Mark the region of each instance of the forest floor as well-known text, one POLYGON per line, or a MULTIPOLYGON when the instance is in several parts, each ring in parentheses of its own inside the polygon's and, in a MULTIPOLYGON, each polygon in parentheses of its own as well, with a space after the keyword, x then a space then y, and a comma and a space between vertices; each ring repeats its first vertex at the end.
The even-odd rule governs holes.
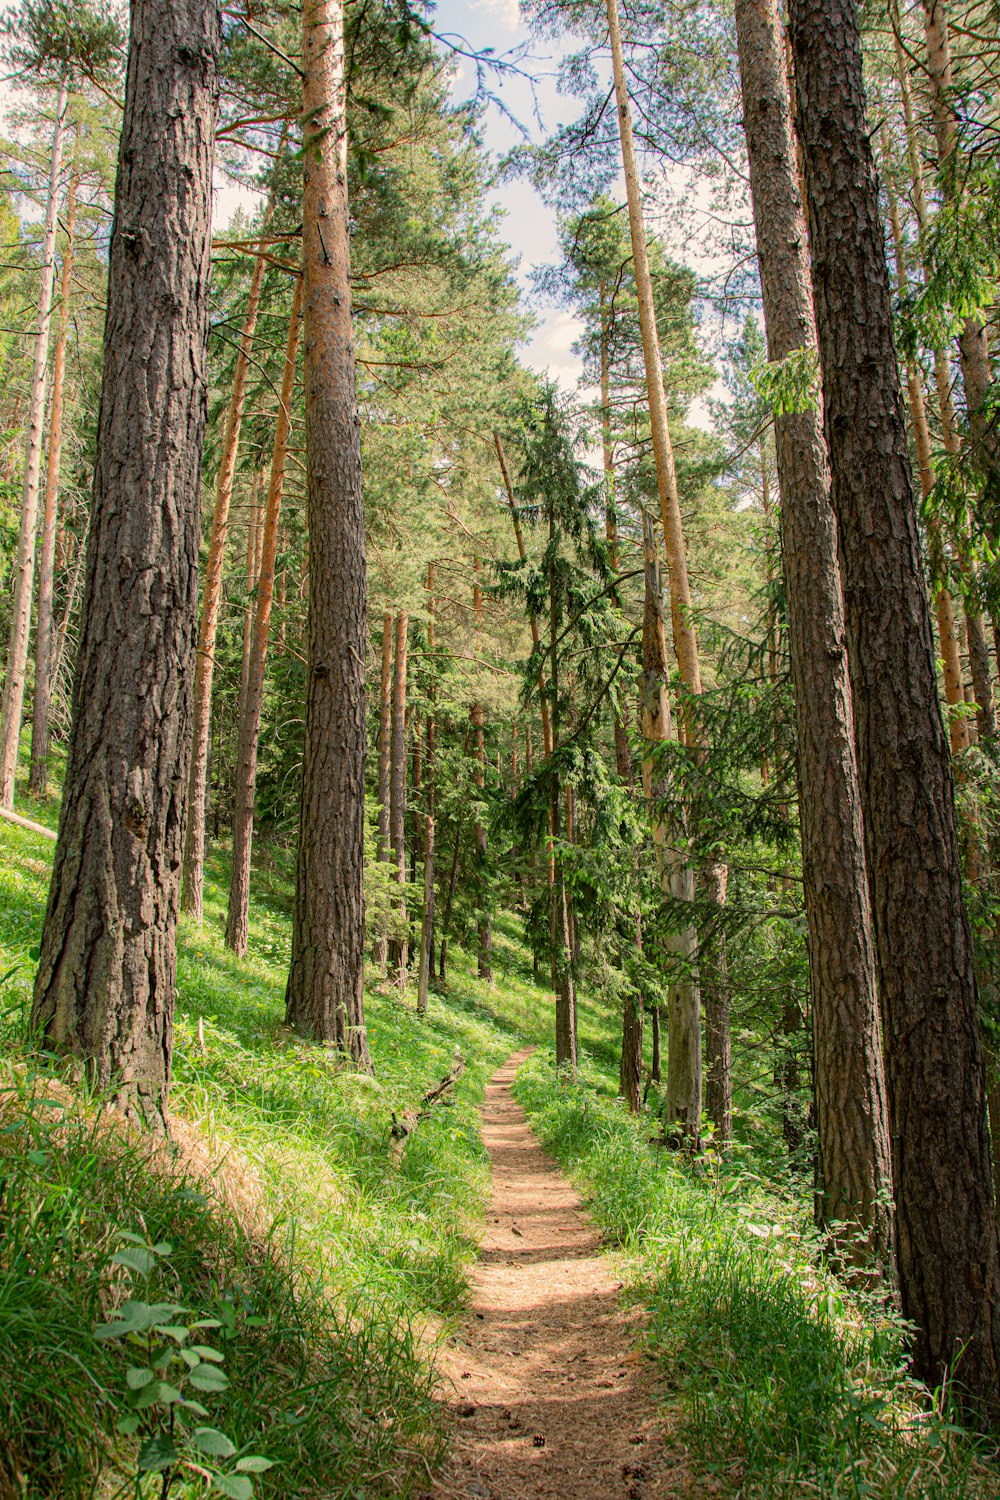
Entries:
POLYGON ((445 1345, 441 1366, 455 1427, 448 1462, 429 1495, 496 1500, 635 1500, 680 1494, 679 1455, 673 1455, 651 1366, 636 1350, 638 1308, 625 1308, 613 1260, 601 1251, 599 1232, 566 1177, 545 1154, 510 1090, 517 1071, 533 1048, 513 1054, 488 1082, 482 1107, 483 1139, 491 1161, 492 1191, 466 1318, 445 1345))

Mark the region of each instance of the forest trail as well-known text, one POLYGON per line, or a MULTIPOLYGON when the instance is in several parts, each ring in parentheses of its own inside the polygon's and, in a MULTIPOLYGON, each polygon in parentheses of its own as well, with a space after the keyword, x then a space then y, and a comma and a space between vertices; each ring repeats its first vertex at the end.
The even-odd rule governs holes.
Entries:
POLYGON ((670 1452, 650 1366, 635 1350, 639 1312, 623 1308, 612 1263, 599 1252, 599 1234, 567 1179, 546 1156, 510 1091, 515 1073, 532 1048, 514 1054, 491 1078, 482 1108, 483 1136, 492 1163, 493 1191, 473 1282, 470 1314, 457 1334, 447 1341, 443 1364, 447 1404, 454 1420, 451 1456, 429 1495, 454 1500, 650 1500, 684 1493, 680 1454, 670 1452))

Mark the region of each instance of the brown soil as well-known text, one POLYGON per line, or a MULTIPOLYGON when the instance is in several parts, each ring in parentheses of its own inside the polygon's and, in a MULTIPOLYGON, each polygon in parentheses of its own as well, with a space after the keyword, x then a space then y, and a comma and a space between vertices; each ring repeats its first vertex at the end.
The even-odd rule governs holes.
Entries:
POLYGON ((624 1309, 612 1261, 599 1252, 599 1236, 568 1181, 543 1152, 511 1094, 511 1082, 527 1051, 513 1055, 489 1083, 482 1111, 484 1140, 492 1162, 493 1194, 474 1278, 470 1312, 459 1333, 447 1341, 444 1360, 447 1404, 454 1418, 451 1457, 429 1495, 477 1500, 650 1500, 684 1494, 682 1454, 670 1450, 650 1364, 635 1349, 642 1311, 624 1309))

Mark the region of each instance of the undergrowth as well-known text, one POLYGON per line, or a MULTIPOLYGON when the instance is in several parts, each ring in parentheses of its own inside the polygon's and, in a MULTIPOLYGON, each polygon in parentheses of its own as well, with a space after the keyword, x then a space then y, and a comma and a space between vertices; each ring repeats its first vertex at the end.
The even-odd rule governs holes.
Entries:
POLYGON ((624 1249, 631 1287, 649 1306, 648 1346, 679 1406, 679 1432, 702 1472, 722 1494, 769 1497, 919 1497, 923 1500, 985 1500, 998 1494, 1000 1473, 941 1399, 931 1408, 905 1372, 905 1331, 878 1303, 853 1297, 824 1266, 802 1200, 783 1195, 755 1171, 752 1158, 743 1151, 693 1164, 654 1143, 651 1117, 629 1118, 604 1073, 586 1066, 575 1083, 558 1076, 547 1054, 537 1053, 519 1072, 513 1089, 545 1145, 573 1176, 610 1241, 624 1249))
MULTIPOLYGON (((543 1034, 551 1023, 549 999, 533 985, 511 931, 498 928, 496 986, 482 985, 465 955, 452 945, 448 997, 433 997, 426 1021, 416 1019, 413 1002, 369 973, 365 1004, 375 1076, 354 1073, 335 1053, 292 1036, 282 1022, 290 936, 291 852, 262 846, 256 874, 248 960, 236 960, 222 941, 228 873, 222 857, 208 863, 204 926, 181 920, 170 1145, 157 1146, 109 1123, 109 1115, 34 1059, 26 1042, 31 985, 53 845, 38 834, 0 823, 0 1045, 0 1499, 134 1494, 136 1440, 115 1432, 124 1401, 127 1348, 94 1340, 93 1331, 134 1292, 114 1258, 124 1243, 171 1244, 142 1294, 222 1322, 228 1386, 212 1405, 211 1419, 242 1451, 264 1455, 276 1465, 254 1481, 261 1497, 406 1496, 424 1481, 440 1452, 440 1421, 432 1397, 435 1334, 460 1309, 489 1174, 475 1112, 486 1078, 515 1047, 543 1034), (435 1108, 410 1139, 399 1165, 391 1153, 390 1123, 451 1069, 457 1048, 468 1063, 451 1102, 435 1108)), ((20 805, 26 816, 51 823, 51 806, 20 805)))

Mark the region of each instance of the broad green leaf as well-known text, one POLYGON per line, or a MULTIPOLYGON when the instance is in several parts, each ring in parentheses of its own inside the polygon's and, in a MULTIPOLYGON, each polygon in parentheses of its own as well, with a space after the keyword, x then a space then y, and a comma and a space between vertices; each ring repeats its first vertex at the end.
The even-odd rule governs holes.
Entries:
POLYGON ((141 1418, 136 1414, 128 1414, 120 1417, 116 1424, 116 1430, 123 1435, 131 1435, 135 1433, 141 1424, 141 1418))
POLYGON ((191 1384, 195 1389, 208 1392, 219 1392, 225 1390, 229 1383, 224 1373, 214 1365, 203 1363, 194 1368, 191 1372, 189 1378, 191 1384))
POLYGON ((201 1427, 194 1430, 192 1434, 192 1440, 194 1444, 201 1452, 211 1456, 224 1459, 232 1456, 236 1451, 235 1444, 223 1433, 211 1427, 201 1427))
POLYGON ((201 1357, 201 1359, 214 1363, 222 1363, 224 1360, 224 1355, 219 1351, 209 1346, 200 1344, 191 1346, 192 1351, 201 1357))
POLYGON ((265 1472, 274 1466, 274 1461, 261 1456, 249 1455, 238 1460, 235 1466, 236 1470, 240 1472, 260 1473, 265 1472))
POLYGON ((254 1492, 252 1481, 242 1475, 235 1474, 231 1475, 213 1474, 213 1484, 220 1492, 231 1500, 252 1500, 254 1492))
POLYGON ((185 1342, 191 1332, 188 1328, 181 1325, 166 1325, 158 1324, 154 1326, 154 1331, 158 1334, 164 1336, 169 1337, 179 1343, 185 1342))
POLYGON ((165 1435, 158 1435, 149 1439, 140 1450, 137 1461, 137 1467, 143 1472, 161 1472, 170 1467, 178 1461, 178 1454, 172 1440, 165 1435))
POLYGON ((156 1264, 156 1257, 147 1249, 137 1246, 128 1246, 111 1257, 111 1264, 122 1266, 133 1271, 140 1276, 147 1277, 156 1264))
POLYGON ((130 1367, 126 1373, 126 1380, 128 1387, 132 1390, 140 1390, 154 1380, 154 1372, 148 1368, 130 1367))
POLYGON ((134 1404, 136 1410, 140 1410, 153 1405, 164 1405, 168 1406, 180 1400, 182 1395, 176 1388, 163 1381, 155 1381, 141 1389, 134 1404))
POLYGON ((43 1168, 48 1166, 49 1158, 46 1152, 35 1150, 29 1150, 26 1154, 29 1162, 38 1167, 43 1168))

